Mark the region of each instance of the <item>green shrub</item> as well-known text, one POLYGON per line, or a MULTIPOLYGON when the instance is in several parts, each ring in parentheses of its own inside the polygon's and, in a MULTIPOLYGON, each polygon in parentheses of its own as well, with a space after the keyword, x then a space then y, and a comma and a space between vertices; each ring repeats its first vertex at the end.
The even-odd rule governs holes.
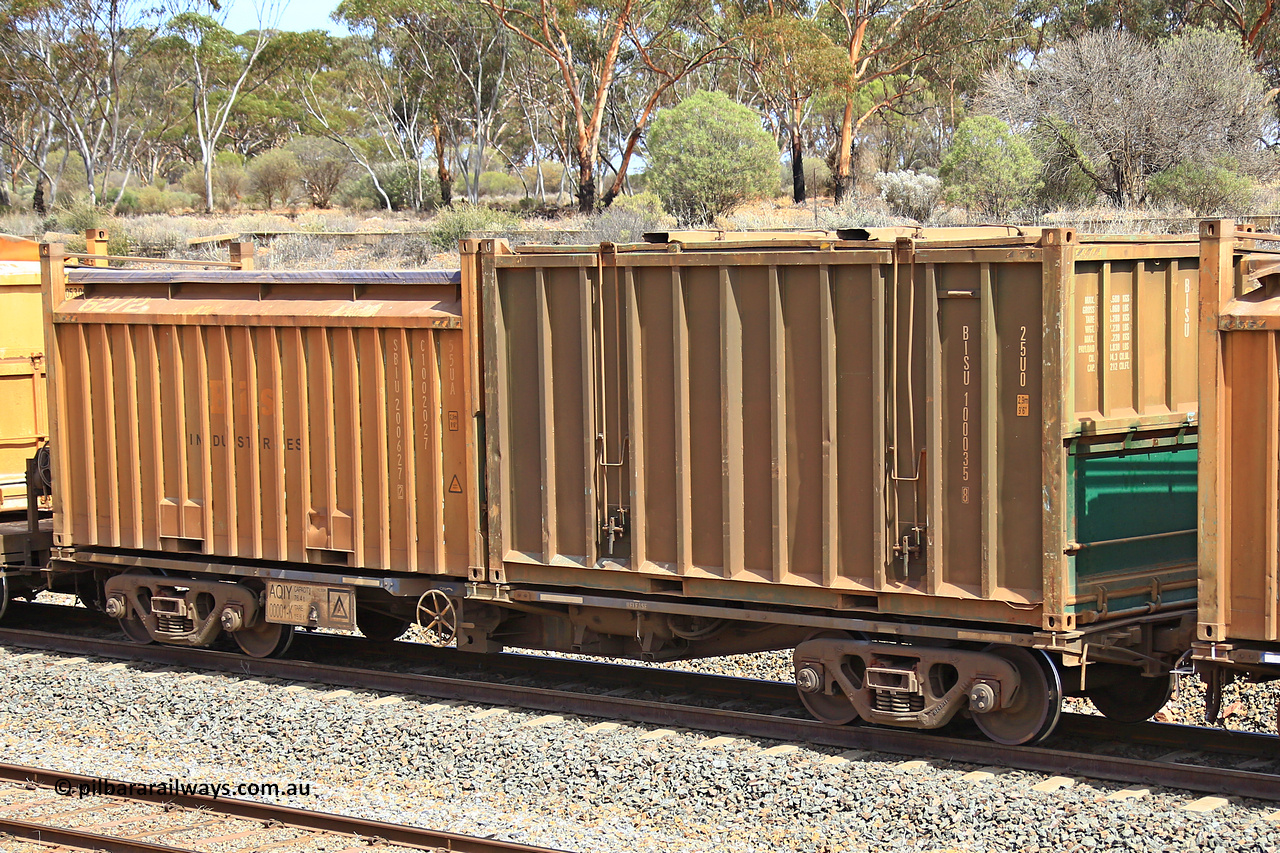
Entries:
POLYGON ((896 172, 878 173, 874 178, 874 183, 880 191, 881 197, 895 215, 908 217, 921 222, 927 221, 934 211, 941 194, 941 180, 931 175, 910 170, 901 170, 896 172))
POLYGON ((122 220, 109 217, 104 210, 82 207, 76 209, 70 218, 59 219, 56 228, 52 229, 67 234, 65 246, 69 252, 78 253, 87 251, 85 232, 90 229, 106 229, 108 237, 107 254, 121 256, 130 254, 132 242, 122 220), (98 216, 91 217, 86 213, 92 209, 98 216), (80 224, 85 227, 72 229, 80 224))
MULTIPOLYGON (((378 169, 378 180, 382 190, 386 195, 393 211, 413 210, 414 206, 412 178, 409 165, 396 164, 378 169)), ((381 207, 384 203, 382 196, 374 185, 372 180, 366 176, 364 180, 368 187, 368 193, 374 199, 377 206, 381 207)))
POLYGON ((664 211, 661 199, 653 191, 631 195, 620 195, 607 207, 591 217, 581 232, 583 242, 603 242, 626 243, 642 241, 644 233, 669 230, 676 225, 675 219, 664 211))
MULTIPOLYGON (((552 161, 542 161, 539 165, 541 169, 544 189, 548 192, 554 194, 558 189, 565 170, 564 164, 552 161)), ((536 192, 538 167, 531 165, 523 168, 522 173, 531 192, 536 192)))
POLYGON ((357 176, 350 177, 339 186, 335 194, 335 204, 339 207, 348 211, 365 212, 385 208, 380 197, 375 198, 376 194, 368 175, 363 172, 357 176))
POLYGON ((107 219, 105 212, 100 209, 87 204, 79 203, 71 206, 57 213, 55 217, 54 227, 49 229, 71 234, 83 235, 86 230, 105 227, 107 219))
MULTIPOLYGON (((233 152, 225 151, 216 155, 212 177, 214 189, 215 203, 220 210, 227 212, 239 206, 249 191, 250 179, 245 167, 245 158, 233 152)), ((199 199, 204 197, 203 186, 198 195, 199 199)))
POLYGON ((352 164, 350 153, 339 143, 325 137, 301 136, 293 139, 284 147, 296 157, 299 179, 313 206, 320 209, 329 208, 338 189, 346 177, 352 164))
POLYGON ((248 168, 250 185, 253 191, 261 197, 267 210, 271 210, 277 200, 282 204, 288 201, 300 178, 300 172, 297 160, 292 152, 282 149, 272 149, 257 156, 250 163, 248 168))
POLYGON ((1058 209, 1088 207, 1098 202, 1098 184, 1082 169, 1081 162, 1092 171, 1096 172, 1095 164, 1084 156, 1078 129, 1073 125, 1051 116, 1043 119, 1028 139, 1034 155, 1044 164, 1041 175, 1042 184, 1036 195, 1042 209, 1058 209))
MULTIPOLYGON (((245 166, 245 159, 234 152, 224 151, 216 154, 212 174, 215 206, 223 212, 228 212, 239 206, 250 191, 251 181, 245 166)), ((181 191, 196 199, 188 206, 203 208, 206 196, 205 178, 203 165, 197 164, 187 169, 176 182, 181 191)))
POLYGON ((523 194, 524 186, 520 179, 504 172, 493 171, 481 172, 479 183, 479 191, 481 196, 505 196, 523 194))
POLYGON ((648 132, 649 185, 661 198, 665 207, 681 221, 687 223, 706 223, 743 201, 757 197, 773 195, 777 188, 778 153, 773 140, 763 129, 759 115, 720 92, 699 91, 657 114, 648 132))
POLYGON ((964 120, 957 129, 951 146, 944 157, 940 172, 947 200, 951 203, 984 213, 1000 219, 1029 204, 1040 186, 1041 165, 1025 142, 1011 131, 1006 123, 992 116, 975 116, 964 120))
POLYGON ((1215 164, 1185 162, 1155 174, 1148 183, 1148 195, 1155 204, 1171 204, 1190 209, 1198 216, 1239 214, 1248 211, 1255 203, 1257 196, 1257 186, 1252 178, 1233 170, 1234 162, 1221 161, 1215 164))
POLYGON ((114 220, 107 225, 108 233, 108 241, 107 250, 108 254, 118 256, 127 256, 131 253, 133 242, 128 231, 124 228, 123 223, 118 220, 114 220))
POLYGON ((128 188, 111 187, 106 190, 102 201, 103 207, 110 211, 114 207, 116 215, 129 215, 137 213, 139 203, 138 194, 135 190, 128 188))
MULTIPOLYGON (((375 167, 380 185, 387 195, 393 211, 414 210, 412 164, 387 163, 375 167)), ((340 187, 336 197, 339 204, 343 207, 360 210, 385 209, 386 203, 366 171, 356 180, 347 183, 340 187)), ((424 175, 424 209, 433 209, 439 202, 439 184, 433 175, 424 175)))
POLYGON ((513 209, 518 212, 529 214, 543 209, 543 203, 540 197, 534 195, 520 198, 516 201, 513 209))
POLYGON ((430 229, 430 242, 440 251, 452 251, 457 249, 458 241, 475 232, 513 230, 519 226, 519 219, 511 213, 480 205, 458 203, 439 212, 430 229))
POLYGON ((182 190, 186 192, 199 197, 203 197, 205 190, 203 166, 197 165, 191 167, 184 172, 178 182, 182 190))
POLYGON ((655 192, 649 191, 627 195, 623 194, 615 198, 611 205, 611 209, 626 212, 649 219, 661 224, 675 224, 664 210, 661 198, 655 192))
MULTIPOLYGON (((168 190, 154 186, 143 186, 136 189, 126 189, 116 208, 117 215, 169 214, 199 206, 203 196, 177 190, 168 190)), ((108 191, 107 205, 114 203, 118 189, 108 191)))

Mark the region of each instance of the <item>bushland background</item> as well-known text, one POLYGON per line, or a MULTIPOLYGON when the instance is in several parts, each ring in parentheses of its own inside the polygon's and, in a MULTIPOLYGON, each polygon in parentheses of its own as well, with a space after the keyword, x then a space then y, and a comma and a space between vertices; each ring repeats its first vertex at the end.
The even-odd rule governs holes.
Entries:
POLYGON ((259 27, 240 34, 225 27, 227 8, 209 0, 5 0, 0 5, 0 230, 40 237, 108 227, 113 251, 196 256, 212 250, 187 241, 220 232, 257 235, 268 266, 427 266, 447 262, 457 237, 480 232, 538 241, 630 240, 678 224, 748 229, 995 221, 1074 225, 1092 231, 1188 231, 1200 215, 1280 215, 1280 0, 698 0, 342 0, 333 16, 345 32, 278 30, 279 6, 256 6, 259 27))

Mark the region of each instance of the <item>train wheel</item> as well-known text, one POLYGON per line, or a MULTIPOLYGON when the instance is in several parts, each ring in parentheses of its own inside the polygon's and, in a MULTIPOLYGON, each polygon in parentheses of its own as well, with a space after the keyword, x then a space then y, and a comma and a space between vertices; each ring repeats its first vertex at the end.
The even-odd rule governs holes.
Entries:
POLYGON ((1044 652, 1020 647, 993 645, 984 651, 1003 658, 1015 666, 1020 677, 1020 684, 1010 705, 989 712, 973 714, 974 722, 987 737, 998 743, 1011 745, 1033 743, 1044 739, 1055 727, 1060 716, 1062 699, 1062 686, 1057 670, 1044 652))
POLYGON ((1139 676, 1103 688, 1087 691, 1086 695, 1103 715, 1112 720, 1124 723, 1138 723, 1149 719, 1162 709, 1171 697, 1173 689, 1173 675, 1167 675, 1154 678, 1139 676))
POLYGON ((145 624, 135 616, 118 619, 119 626, 128 639, 135 643, 145 645, 155 642, 145 624))
POLYGON ((240 649, 247 655, 260 658, 275 657, 283 655, 291 645, 295 634, 293 626, 261 621, 253 627, 236 631, 232 635, 240 649))
POLYGON ((6 614, 11 600, 10 581, 8 574, 0 571, 0 620, 2 620, 6 614))
POLYGON ((366 638, 378 642, 391 642, 401 637, 409 628, 412 623, 408 620, 368 607, 356 606, 356 624, 358 629, 366 638))
MULTIPOLYGON (((822 690, 808 692, 801 688, 802 679, 815 677, 797 670, 795 674, 797 689, 802 703, 812 716, 822 722, 834 725, 847 725, 859 720, 857 712, 849 698, 838 685, 832 685, 833 691, 830 695, 822 690)), ((825 638, 838 639, 863 639, 865 635, 835 630, 820 630, 812 633, 806 637, 806 641, 825 638)), ((816 680, 821 681, 821 675, 817 675, 816 680)))
POLYGON ((834 725, 845 725, 853 723, 859 719, 857 712, 849 699, 838 686, 834 686, 832 695, 820 692, 808 693, 798 690, 802 703, 811 715, 822 722, 834 725))

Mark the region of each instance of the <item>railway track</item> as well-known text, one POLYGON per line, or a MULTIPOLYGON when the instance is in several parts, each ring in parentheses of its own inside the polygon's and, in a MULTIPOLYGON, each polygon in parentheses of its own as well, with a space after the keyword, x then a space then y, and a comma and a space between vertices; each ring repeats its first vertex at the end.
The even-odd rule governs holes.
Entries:
POLYGON ((552 853, 547 848, 367 820, 264 803, 169 790, 154 792, 134 790, 124 782, 107 791, 104 780, 46 769, 0 763, 0 838, 6 851, 69 850, 117 853, 199 853, 213 846, 226 853, 271 849, 280 853, 354 853, 405 853, 424 850, 460 853, 552 853))
POLYGON ((519 655, 477 656, 409 643, 369 644, 367 640, 331 635, 302 636, 293 648, 298 655, 323 660, 394 655, 399 667, 451 669, 471 677, 429 675, 421 672, 349 666, 294 659, 258 659, 230 653, 154 645, 145 647, 126 641, 7 628, 0 630, 0 643, 32 649, 378 691, 583 716, 937 760, 986 765, 1140 785, 1149 785, 1280 801, 1280 775, 1257 767, 1280 762, 1280 739, 1271 736, 1161 723, 1119 724, 1100 717, 1068 714, 1048 744, 1032 747, 999 745, 976 736, 965 737, 960 726, 942 734, 860 726, 835 727, 802 717, 792 686, 786 684, 621 665, 519 655), (1128 744, 1148 749, 1151 758, 1104 754, 1075 744, 1128 744), (739 710, 722 707, 741 703, 763 710, 739 710), (507 680, 482 680, 476 675, 499 676, 507 680), (1255 770, 1222 764, 1254 764, 1255 770))

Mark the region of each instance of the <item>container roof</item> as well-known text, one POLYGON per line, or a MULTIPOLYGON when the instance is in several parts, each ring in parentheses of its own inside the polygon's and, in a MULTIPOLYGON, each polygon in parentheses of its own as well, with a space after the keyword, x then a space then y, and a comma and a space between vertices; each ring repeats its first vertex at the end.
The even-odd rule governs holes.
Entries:
POLYGON ((150 270, 83 268, 68 270, 67 281, 74 284, 149 284, 166 285, 199 284, 288 285, 408 285, 461 284, 461 270, 353 270, 297 271, 260 270, 248 271, 208 270, 150 270))

